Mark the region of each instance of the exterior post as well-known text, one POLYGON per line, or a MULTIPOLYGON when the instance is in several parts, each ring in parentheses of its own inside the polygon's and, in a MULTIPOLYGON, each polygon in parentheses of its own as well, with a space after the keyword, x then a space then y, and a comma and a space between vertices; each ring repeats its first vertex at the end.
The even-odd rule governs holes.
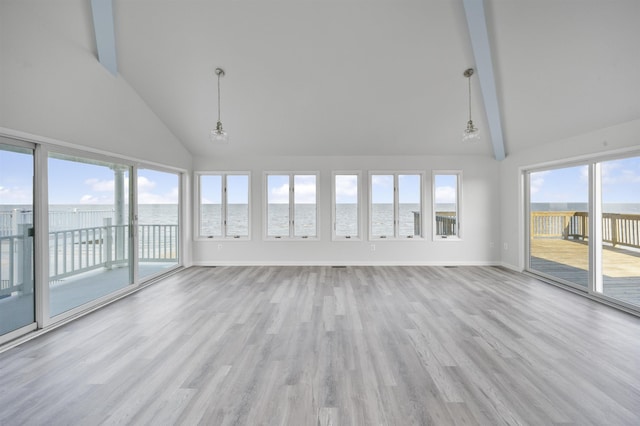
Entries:
POLYGON ((104 247, 104 264, 106 269, 112 269, 113 263, 113 249, 112 218, 103 218, 104 223, 105 235, 103 247, 104 247))
POLYGON ((126 168, 116 166, 114 169, 114 181, 115 215, 116 236, 115 240, 116 246, 115 261, 117 262, 123 260, 125 255, 125 244, 126 240, 125 235, 125 198, 124 177, 126 168))

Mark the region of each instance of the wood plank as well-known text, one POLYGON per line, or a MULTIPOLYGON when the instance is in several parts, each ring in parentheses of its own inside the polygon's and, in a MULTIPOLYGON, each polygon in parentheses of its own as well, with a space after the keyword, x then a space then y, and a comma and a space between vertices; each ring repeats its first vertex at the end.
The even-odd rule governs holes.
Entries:
POLYGON ((0 355, 0 424, 387 424, 640 424, 640 319, 523 275, 495 267, 350 267, 338 269, 320 266, 290 267, 191 267, 135 294, 0 355))

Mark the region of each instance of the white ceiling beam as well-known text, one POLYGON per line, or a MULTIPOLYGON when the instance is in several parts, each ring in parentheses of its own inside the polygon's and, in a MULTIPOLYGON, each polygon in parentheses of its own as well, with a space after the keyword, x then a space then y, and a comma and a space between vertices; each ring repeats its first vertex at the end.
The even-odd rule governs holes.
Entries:
POLYGON ((118 72, 117 67, 115 37, 113 9, 113 0, 91 0, 94 27, 98 58, 100 62, 109 72, 115 76, 118 72))
POLYGON ((475 60, 475 65, 482 94, 495 158, 500 161, 505 158, 505 149, 501 121, 501 117, 497 94, 490 46, 485 15, 483 0, 463 0, 470 37, 475 60))

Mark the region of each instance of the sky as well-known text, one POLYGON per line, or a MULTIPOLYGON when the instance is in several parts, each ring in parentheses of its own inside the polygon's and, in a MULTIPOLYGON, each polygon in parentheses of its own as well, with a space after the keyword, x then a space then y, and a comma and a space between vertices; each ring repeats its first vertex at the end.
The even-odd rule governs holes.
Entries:
POLYGON ((456 203, 457 199, 457 183, 458 175, 435 175, 435 204, 451 204, 456 203))
MULTIPOLYGON (((530 177, 531 202, 543 202, 547 203, 560 202, 588 202, 588 166, 577 166, 532 173, 530 177)), ((602 188, 603 203, 640 203, 640 157, 633 157, 625 159, 601 162, 602 188)))
MULTIPOLYGON (((200 195, 202 204, 221 204, 222 196, 222 175, 201 175, 200 186, 200 195)), ((227 175, 227 190, 228 198, 227 202, 230 204, 248 204, 249 190, 248 175, 227 175)))
MULTIPOLYGON (((49 204, 113 204, 113 171, 106 166, 49 158, 49 204)), ((531 202, 588 202, 588 169, 585 165, 531 173, 531 202)), ((603 202, 608 203, 640 203, 640 156, 625 159, 602 162, 603 202)), ((0 155, 0 204, 29 204, 32 192, 32 157, 27 154, 1 150, 0 155)), ((173 204, 178 202, 178 178, 176 174, 140 169, 138 180, 139 200, 140 204, 173 204)), ((393 199, 393 175, 373 175, 372 180, 372 198, 375 203, 391 203, 393 199)), ((314 203, 316 199, 315 175, 296 175, 295 203, 314 203)), ((354 203, 357 198, 357 175, 340 176, 336 183, 337 203, 354 203)), ((288 203, 288 175, 270 175, 268 185, 269 203, 288 203)), ((400 203, 418 203, 419 181, 418 175, 399 175, 400 203)), ((228 175, 229 203, 246 203, 248 198, 248 182, 246 176, 228 175)), ((446 181, 452 177, 441 176, 436 182, 436 203, 455 203, 455 181, 446 181)), ((203 188, 202 201, 219 200, 221 186, 212 182, 203 188)))
MULTIPOLYGON (((294 175, 294 204, 315 204, 317 201, 317 179, 316 175, 294 175)), ((285 204, 289 202, 289 175, 268 175, 267 180, 268 204, 285 204)))
MULTIPOLYGON (((48 163, 49 173, 49 203, 58 205, 62 204, 81 205, 112 205, 114 201, 114 171, 107 166, 50 158, 48 163)), ((0 204, 30 204, 32 196, 32 178, 33 170, 32 159, 30 155, 12 152, 0 151, 0 204)), ((178 204, 179 179, 177 174, 167 173, 144 169, 139 169, 138 176, 138 204, 178 204)), ((128 176, 125 180, 125 185, 128 185, 128 176)))

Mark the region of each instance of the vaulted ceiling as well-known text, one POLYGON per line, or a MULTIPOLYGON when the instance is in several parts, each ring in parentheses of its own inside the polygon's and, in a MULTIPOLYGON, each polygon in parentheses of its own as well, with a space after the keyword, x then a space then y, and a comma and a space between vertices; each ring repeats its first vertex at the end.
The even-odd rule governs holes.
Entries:
MULTIPOLYGON (((224 1, 114 0, 113 9, 118 71, 193 155, 470 155, 495 156, 485 106, 477 75, 472 79, 473 119, 483 132, 482 143, 472 146, 461 144, 460 137, 467 120, 467 83, 462 71, 477 64, 463 0, 224 1), (215 67, 227 71, 221 81, 222 121, 230 136, 230 145, 213 145, 208 138, 217 120, 215 67)), ((494 93, 506 154, 640 118, 640 48, 640 2, 636 0, 485 0, 484 5, 495 87, 494 93)))

